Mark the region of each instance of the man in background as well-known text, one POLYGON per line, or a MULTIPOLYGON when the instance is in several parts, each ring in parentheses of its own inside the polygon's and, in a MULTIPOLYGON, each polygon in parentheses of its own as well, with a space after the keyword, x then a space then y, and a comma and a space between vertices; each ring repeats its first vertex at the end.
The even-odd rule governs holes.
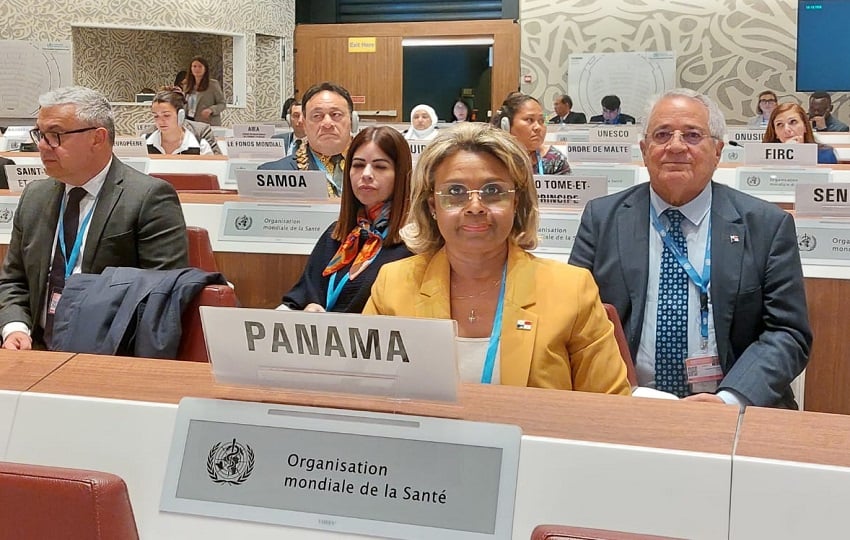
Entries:
POLYGON ((344 155, 352 139, 353 105, 349 92, 345 88, 330 82, 323 82, 308 89, 303 96, 304 125, 307 143, 301 145, 293 154, 272 162, 261 164, 259 170, 322 170, 327 177, 329 195, 336 197, 341 196, 344 167, 344 155))
POLYGON ((850 127, 837 119, 832 114, 833 107, 830 94, 826 92, 815 92, 810 96, 808 113, 814 131, 821 132, 846 132, 850 131, 850 127))
POLYGON ((27 185, 20 197, 14 216, 10 245, 0 273, 0 327, 4 349, 42 348, 50 343, 53 316, 67 277, 74 273, 101 273, 107 266, 168 269, 188 267, 188 250, 185 222, 176 192, 170 184, 141 173, 123 163, 112 154, 115 135, 113 112, 107 99, 100 93, 85 87, 68 87, 49 92, 39 98, 40 108, 32 138, 37 145, 48 179, 37 180, 27 185))
POLYGON ((549 120, 549 124, 583 124, 587 123, 586 117, 584 113, 576 112, 572 111, 573 102, 570 96, 565 94, 556 97, 554 103, 554 108, 556 115, 549 120))
POLYGON ((596 115, 590 118, 590 123, 619 124, 635 124, 635 117, 620 112, 621 101, 619 97, 615 95, 607 95, 602 98, 601 103, 603 111, 601 115, 596 115))
POLYGON ((711 180, 724 144, 725 121, 716 103, 692 90, 680 89, 667 92, 651 109, 640 146, 651 181, 589 202, 584 211, 569 263, 589 269, 599 285, 601 300, 616 306, 635 362, 639 386, 653 387, 689 400, 745 405, 797 408, 789 385, 807 364, 812 338, 793 216, 777 206, 711 180))

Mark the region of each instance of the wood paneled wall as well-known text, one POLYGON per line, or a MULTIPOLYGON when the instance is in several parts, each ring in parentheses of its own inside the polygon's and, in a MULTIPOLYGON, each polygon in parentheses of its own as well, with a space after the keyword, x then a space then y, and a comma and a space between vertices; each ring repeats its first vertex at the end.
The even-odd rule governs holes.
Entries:
POLYGON ((333 81, 345 87, 353 95, 366 96, 366 103, 355 105, 355 110, 396 110, 396 117, 380 117, 383 122, 405 122, 402 98, 403 68, 402 38, 420 38, 429 37, 452 38, 493 37, 492 99, 491 110, 497 110, 505 96, 519 87, 520 59, 520 27, 513 20, 490 20, 413 23, 387 23, 320 25, 297 25, 295 32, 295 83, 300 96, 310 85, 326 80, 333 81), (348 37, 376 37, 376 53, 348 53, 348 37))

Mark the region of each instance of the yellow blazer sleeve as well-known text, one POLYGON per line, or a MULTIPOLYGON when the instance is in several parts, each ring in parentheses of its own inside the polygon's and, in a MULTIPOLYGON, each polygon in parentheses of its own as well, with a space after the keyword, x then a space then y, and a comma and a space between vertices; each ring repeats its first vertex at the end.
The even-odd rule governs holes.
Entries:
POLYGON ((613 334, 613 325, 608 318, 601 302, 597 286, 589 272, 581 272, 580 285, 575 288, 576 295, 574 300, 578 309, 568 346, 574 390, 626 395, 630 395, 631 391, 627 378, 626 368, 613 334))
POLYGON ((383 303, 381 303, 383 291, 385 291, 386 283, 386 274, 385 267, 382 267, 373 283, 370 297, 367 301, 361 314, 374 315, 390 315, 390 313, 386 313, 382 308, 383 303))

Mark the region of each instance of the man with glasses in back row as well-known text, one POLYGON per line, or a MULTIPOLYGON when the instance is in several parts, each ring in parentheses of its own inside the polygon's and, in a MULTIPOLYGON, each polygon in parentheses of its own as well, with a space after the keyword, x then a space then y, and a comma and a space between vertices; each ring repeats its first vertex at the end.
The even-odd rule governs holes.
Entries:
POLYGON ((112 153, 115 135, 113 112, 106 98, 96 91, 82 87, 67 87, 42 95, 35 129, 31 133, 49 178, 30 183, 22 193, 15 214, 9 249, 0 272, 0 329, 5 349, 43 348, 50 345, 53 315, 67 277, 74 273, 101 273, 107 266, 153 269, 183 268, 188 266, 188 250, 185 223, 177 194, 170 184, 143 174, 122 163, 112 153))
POLYGON ((651 181, 591 202, 585 208, 569 262, 591 270, 599 286, 601 299, 618 309, 635 363, 639 385, 653 387, 690 400, 724 402, 729 404, 797 408, 789 384, 806 367, 812 339, 794 222, 790 214, 773 204, 710 181, 721 156, 725 124, 720 108, 708 98, 689 89, 667 91, 651 109, 640 146, 651 181))

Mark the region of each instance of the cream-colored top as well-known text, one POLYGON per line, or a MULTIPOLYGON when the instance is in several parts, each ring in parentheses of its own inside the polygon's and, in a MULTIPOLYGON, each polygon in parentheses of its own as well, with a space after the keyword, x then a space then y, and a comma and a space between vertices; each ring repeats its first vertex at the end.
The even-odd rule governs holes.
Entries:
MULTIPOLYGON (((459 374, 462 382, 480 383, 489 343, 489 337, 483 338, 475 338, 457 337, 456 342, 459 374)), ((496 352, 496 360, 492 377, 491 384, 501 384, 500 377, 500 346, 496 352)))

